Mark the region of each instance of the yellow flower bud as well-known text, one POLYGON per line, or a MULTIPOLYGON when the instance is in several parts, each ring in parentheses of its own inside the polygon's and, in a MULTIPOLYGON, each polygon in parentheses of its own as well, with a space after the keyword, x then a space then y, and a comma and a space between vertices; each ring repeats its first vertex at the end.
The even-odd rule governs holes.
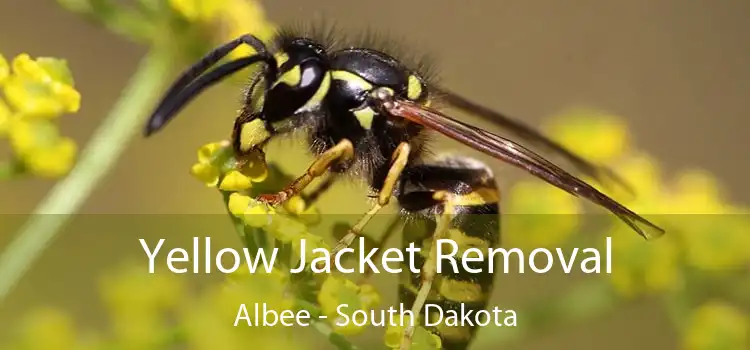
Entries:
POLYGON ((750 336, 750 321, 746 315, 736 308, 730 305, 718 301, 714 301, 703 305, 694 310, 690 319, 685 335, 685 349, 691 350, 734 349, 743 349, 748 343, 750 336))
POLYGON ((0 85, 2 85, 7 77, 10 75, 10 68, 8 63, 4 56, 0 54, 0 85))
POLYGON ((518 183, 511 188, 509 194, 508 213, 511 213, 506 218, 506 241, 508 245, 523 249, 528 248, 532 249, 542 247, 556 247, 569 239, 576 231, 580 224, 580 214, 582 210, 580 201, 566 192, 542 182, 538 181, 524 181, 518 183))
POLYGON ((4 136, 7 132, 10 126, 10 123, 13 113, 4 101, 0 98, 0 136, 4 136))
POLYGON ((25 318, 23 330, 24 348, 29 349, 42 349, 59 350, 76 348, 76 337, 77 333, 73 321, 66 315, 56 310, 48 309, 40 309, 25 318))
POLYGON ((190 173, 198 179, 203 182, 210 187, 214 187, 217 185, 219 174, 219 170, 214 166, 210 164, 206 163, 195 163, 191 168, 190 173))
POLYGON ((265 269, 261 269, 252 274, 248 274, 246 269, 243 273, 245 276, 237 276, 232 279, 229 287, 241 292, 245 296, 241 296, 242 303, 251 300, 265 303, 267 308, 279 311, 288 310, 293 308, 295 303, 295 297, 290 288, 290 280, 289 273, 273 267, 270 272, 266 272, 265 269))
POLYGON ((275 213, 272 208, 268 208, 261 204, 257 204, 247 209, 242 217, 243 222, 247 225, 251 227, 261 228, 266 227, 272 223, 273 221, 272 215, 275 213))
POLYGON ((152 343, 154 338, 166 331, 166 325, 160 315, 184 303, 185 287, 178 276, 167 271, 158 271, 154 274, 143 273, 145 266, 127 265, 108 275, 101 281, 102 297, 112 318, 113 332, 117 343, 126 348, 132 349, 148 347, 152 343))
POLYGON ((77 112, 80 108, 81 97, 79 92, 73 88, 73 80, 65 60, 41 57, 33 61, 28 54, 20 54, 12 62, 14 75, 5 82, 5 93, 9 103, 15 107, 18 112, 27 115, 51 118, 56 117, 63 113, 70 113, 77 112))
POLYGON ((51 147, 41 147, 26 155, 23 159, 27 169, 33 173, 41 177, 52 178, 63 176, 67 174, 73 166, 75 162, 77 153, 77 146, 73 140, 69 138, 61 138, 55 146, 51 147))
POLYGON ((362 304, 371 307, 377 306, 381 302, 381 298, 375 287, 369 284, 360 285, 360 291, 359 293, 362 304))
POLYGON ((692 170, 681 173, 674 185, 674 194, 670 200, 673 213, 688 214, 725 214, 728 209, 728 205, 724 201, 722 197, 722 192, 716 178, 710 174, 699 170, 692 170))
POLYGON ((284 209, 293 214, 298 215, 304 212, 306 208, 306 204, 304 200, 299 196, 294 196, 288 200, 283 203, 284 209))
POLYGON ((213 20, 227 4, 227 0, 169 0, 169 3, 172 8, 187 19, 191 21, 207 22, 213 20))
POLYGON ((283 243, 289 243, 303 238, 307 232, 307 227, 303 224, 292 218, 285 216, 276 216, 268 229, 276 239, 283 243))
POLYGON ((74 113, 79 111, 81 103, 81 96, 79 92, 69 85, 65 85, 60 83, 55 83, 50 86, 51 90, 60 103, 62 107, 62 111, 65 113, 74 113))
POLYGON ((225 174, 218 188, 225 191, 240 191, 248 189, 252 186, 251 180, 246 176, 238 171, 232 170, 225 174))
POLYGON ((632 297, 640 295, 670 291, 679 288, 682 281, 679 257, 679 249, 671 235, 645 244, 642 238, 632 232, 629 227, 618 227, 613 233, 608 235, 612 237, 612 274, 607 276, 617 292, 626 297, 632 297))
POLYGON ((4 92, 9 104, 11 104, 18 112, 28 116, 50 118, 55 118, 64 113, 76 112, 80 106, 80 94, 76 91, 69 87, 65 87, 54 82, 44 82, 31 79, 27 77, 13 75, 7 79, 4 85, 4 92))
POLYGON ((229 197, 228 204, 228 208, 230 212, 235 216, 239 217, 243 215, 247 210, 250 207, 252 199, 248 196, 237 193, 232 193, 229 197))
POLYGON ((47 120, 27 120, 20 119, 11 121, 9 132, 10 143, 17 156, 25 165, 29 171, 43 177, 58 177, 67 174, 73 166, 78 148, 72 139, 60 136, 56 126, 47 120))
POLYGON ((235 216, 241 218, 246 225, 259 228, 268 226, 271 222, 271 216, 275 214, 275 210, 270 208, 248 196, 237 193, 231 193, 228 202, 228 210, 235 216))
POLYGON ((242 162, 237 162, 232 156, 229 141, 207 143, 198 149, 197 154, 198 162, 192 166, 191 173, 197 178, 211 187, 218 186, 220 190, 227 191, 242 191, 251 188, 253 182, 261 182, 267 177, 267 171, 264 159, 261 152, 244 156, 242 162), (222 182, 218 185, 218 180, 223 175, 222 182))
POLYGON ((58 143, 60 136, 59 131, 55 125, 49 121, 45 120, 34 120, 17 118, 11 121, 9 125, 9 138, 11 146, 16 154, 22 157, 40 148, 53 147, 58 143))
POLYGON ((380 301, 380 298, 375 291, 373 287, 368 285, 360 287, 350 280, 342 277, 334 276, 328 276, 321 287, 318 298, 322 313, 327 316, 333 326, 334 331, 340 334, 347 335, 352 335, 361 332, 364 328, 350 322, 343 326, 336 325, 339 321, 339 311, 346 314, 351 318, 355 311, 361 310, 369 313, 380 301), (347 307, 341 307, 342 304, 347 304, 347 307))
MULTIPOLYGON (((622 162, 617 165, 614 170, 620 177, 627 180, 629 184, 633 186, 633 190, 638 194, 638 198, 631 206, 641 206, 645 202, 643 198, 652 197, 661 197, 662 187, 662 173, 657 161, 647 154, 635 154, 625 158, 622 162)), ((624 191, 618 186, 613 189, 610 194, 615 198, 627 198, 636 199, 624 191)), ((653 212, 654 208, 649 208, 648 212, 653 212)), ((631 207, 634 211, 636 209, 631 207)))
POLYGON ((747 227, 750 227, 750 221, 747 216, 727 214, 719 215, 696 215, 684 215, 676 225, 675 233, 680 235, 683 242, 687 264, 700 270, 712 272, 721 272, 745 266, 750 260, 750 236, 747 231, 747 227))
POLYGON ((222 142, 214 142, 203 145, 199 148, 197 152, 197 157, 199 162, 203 163, 207 163, 212 161, 216 153, 221 149, 229 145, 222 142))
MULTIPOLYGON (((266 15, 261 3, 256 1, 232 0, 227 0, 225 5, 222 9, 221 26, 224 31, 223 37, 230 38, 234 38, 245 33, 252 33, 262 41, 266 42, 272 38, 276 30, 274 26, 266 20, 266 15)), ((241 45, 230 53, 230 58, 238 58, 247 56, 255 53, 253 49, 246 45, 241 45)))
POLYGON ((585 109, 574 109, 555 117, 547 128, 552 137, 584 158, 597 163, 607 163, 624 154, 630 144, 630 137, 628 128, 624 121, 619 117, 603 112, 585 109))
POLYGON ((24 77, 43 82, 48 82, 52 80, 52 77, 36 62, 26 53, 22 53, 15 57, 12 63, 14 75, 15 74, 20 77, 24 77))

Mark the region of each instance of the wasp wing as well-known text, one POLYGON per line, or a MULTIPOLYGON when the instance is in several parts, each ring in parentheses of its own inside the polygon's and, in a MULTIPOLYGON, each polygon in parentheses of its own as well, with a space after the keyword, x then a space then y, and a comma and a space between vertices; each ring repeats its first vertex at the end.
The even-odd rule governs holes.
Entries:
POLYGON ((614 181, 631 193, 634 193, 632 187, 624 180, 614 172, 607 168, 595 165, 579 156, 573 152, 529 126, 517 120, 471 101, 457 94, 445 89, 438 87, 433 87, 440 97, 440 101, 459 109, 477 116, 511 132, 520 138, 545 148, 546 151, 558 154, 565 158, 586 175, 605 185, 604 179, 607 177, 614 181))
POLYGON ((617 216, 647 240, 664 234, 664 230, 655 225, 575 176, 569 173, 538 154, 510 140, 452 118, 434 109, 423 106, 407 100, 396 99, 382 102, 381 107, 390 114, 424 126, 502 161, 512 164, 569 193, 586 199, 607 209, 617 216), (638 222, 645 225, 656 231, 655 233, 648 233, 638 225, 638 222))

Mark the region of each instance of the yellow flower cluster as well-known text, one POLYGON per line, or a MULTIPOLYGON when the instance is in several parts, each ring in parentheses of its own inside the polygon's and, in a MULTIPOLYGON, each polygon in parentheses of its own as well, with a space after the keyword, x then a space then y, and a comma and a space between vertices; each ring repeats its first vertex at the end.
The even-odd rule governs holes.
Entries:
POLYGON ((572 108, 551 119, 546 128, 548 133, 554 136, 557 141, 569 147, 584 158, 596 163, 609 163, 621 156, 631 147, 631 136, 626 124, 621 118, 605 112, 587 108, 572 108))
MULTIPOLYGON (((682 279, 680 267, 684 265, 692 269, 713 272, 731 271, 750 263, 750 238, 746 229, 750 224, 750 219, 745 215, 739 215, 740 210, 729 205, 721 195, 715 180, 705 173, 692 171, 684 172, 669 182, 660 179, 657 164, 642 157, 635 157, 620 164, 621 173, 634 180, 639 197, 626 205, 638 212, 649 214, 651 219, 665 228, 669 233, 660 239, 648 242, 632 242, 638 237, 627 237, 627 232, 614 232, 613 238, 614 249, 618 251, 620 262, 613 263, 618 272, 611 275, 616 285, 658 292, 668 289, 670 283, 679 284, 682 279), (632 278, 636 274, 652 276, 638 282, 619 280, 632 278)), ((625 294, 633 294, 634 290, 622 289, 625 294)))
POLYGON ((169 332, 167 313, 176 308, 186 299, 185 288, 182 280, 174 274, 162 273, 152 275, 145 273, 146 269, 142 266, 124 266, 107 275, 102 279, 100 287, 105 305, 111 319, 111 334, 112 340, 124 348, 146 348, 153 347, 163 334, 169 332))
MULTIPOLYGON (((309 232, 305 221, 299 219, 306 214, 314 213, 300 197, 292 197, 284 206, 281 212, 254 199, 249 193, 255 183, 264 182, 268 177, 268 169, 261 153, 244 157, 242 163, 235 160, 228 142, 214 142, 201 147, 198 153, 198 162, 190 169, 193 175, 208 186, 217 187, 228 194, 227 207, 229 212, 247 227, 259 229, 277 244, 290 247, 296 257, 306 257, 305 265, 310 266, 313 260, 322 256, 315 250, 321 248, 327 252, 331 249, 322 237, 309 232), (305 240, 304 253, 301 243, 305 240)), ((368 312, 380 302, 380 297, 373 287, 366 284, 358 285, 351 281, 331 274, 322 276, 319 290, 315 294, 322 313, 325 315, 334 332, 343 335, 353 335, 363 330, 352 323, 344 327, 336 326, 338 306, 345 303, 350 306, 345 312, 350 315, 359 310, 368 312)), ((283 295, 293 298, 298 296, 289 295, 290 286, 288 274, 276 271, 272 275, 278 277, 274 283, 264 283, 265 298, 283 295), (268 287, 278 284, 279 288, 268 287)), ((292 308, 290 303, 286 309, 292 308)))
POLYGON ((294 337, 295 327, 249 327, 241 320, 236 328, 226 321, 237 318, 239 305, 245 304, 252 321, 252 314, 255 303, 264 305, 270 310, 281 311, 294 309, 294 298, 288 293, 289 280, 287 274, 274 269, 271 273, 259 272, 255 274, 245 274, 232 278, 230 284, 210 291, 194 302, 183 304, 181 314, 184 318, 187 342, 194 349, 245 349, 250 345, 265 349, 277 348, 284 349, 308 349, 301 337, 294 337))
MULTIPOLYGON (((575 110, 554 120, 550 129, 560 142, 579 154, 608 165, 634 187, 635 197, 624 191, 613 191, 612 196, 628 207, 665 229, 667 234, 658 239, 646 242, 621 223, 616 222, 607 235, 612 237, 613 274, 607 275, 616 291, 626 297, 665 292, 688 293, 688 273, 693 280, 697 274, 731 277, 732 272, 746 270, 750 263, 750 236, 747 231, 750 223, 746 210, 728 202, 714 177, 704 171, 690 170, 681 172, 671 179, 665 177, 657 162, 648 155, 633 149, 625 123, 612 115, 584 110, 575 110)), ((685 348, 690 349, 740 349, 748 344, 748 316, 738 309, 717 300, 694 309, 685 333, 685 348)), ((543 206, 550 200, 542 196, 529 195, 543 206)), ((731 279, 725 283, 733 284, 731 279)))
POLYGON ((191 168, 191 174, 210 187, 217 187, 223 191, 243 191, 251 188, 253 183, 261 182, 265 180, 268 174, 262 154, 258 153, 248 157, 246 161, 241 164, 236 161, 231 152, 230 145, 228 141, 222 142, 213 142, 200 147, 197 154, 198 160, 191 168))
POLYGON ((288 276, 280 272, 249 274, 230 278, 230 283, 209 287, 198 293, 192 293, 181 276, 168 273, 147 274, 145 266, 127 265, 112 272, 102 281, 101 288, 110 319, 111 328, 106 332, 84 332, 75 325, 69 316, 56 309, 40 309, 30 314, 20 323, 19 336, 9 344, 3 341, 2 347, 35 350, 67 350, 71 349, 102 350, 115 348, 122 349, 154 349, 182 347, 199 350, 228 349, 246 349, 250 343, 261 348, 306 349, 305 343, 298 337, 293 337, 294 327, 262 327, 232 326, 232 321, 237 317, 239 305, 246 304, 250 314, 255 303, 264 303, 270 309, 279 311, 293 309, 293 299, 287 297, 284 289, 288 284, 288 276))
POLYGON ((19 54, 10 63, 0 54, 0 87, 3 93, 4 99, 0 98, 0 137, 7 138, 13 151, 14 159, 9 161, 6 176, 27 173, 46 178, 54 178, 66 175, 72 167, 76 159, 77 147, 73 140, 60 134, 57 122, 60 115, 77 112, 80 108, 81 96, 75 88, 73 79, 65 61, 59 59, 44 57, 33 59, 27 54, 19 54))
POLYGON ((524 180, 518 183, 509 189, 508 194, 509 202, 504 212, 505 216, 503 223, 503 244, 512 247, 523 249, 533 249, 543 247, 556 247, 570 239, 580 226, 580 215, 582 208, 579 202, 570 194, 544 182, 524 180))
MULTIPOLYGON (((727 203, 713 177, 701 171, 686 171, 677 175, 675 179, 664 179, 658 164, 649 156, 634 149, 624 121, 610 114, 586 109, 574 109, 553 119, 548 128, 550 134, 565 146, 595 162, 608 165, 634 187, 635 197, 621 189, 613 191, 612 196, 628 207, 666 229, 669 235, 646 243, 620 222, 615 222, 610 235, 613 239, 614 271, 610 276, 613 284, 622 294, 631 296, 647 292, 660 292, 679 287, 682 280, 680 266, 685 265, 707 271, 720 271, 740 267, 750 262, 750 236, 742 229, 750 226, 747 216, 737 214, 742 211, 727 203)), ((550 206, 551 199, 539 190, 533 191, 524 192, 525 198, 511 197, 511 207, 523 201, 537 201, 536 207, 550 206)), ((574 207, 570 204, 553 203, 563 210, 574 207)), ((530 186, 523 183, 518 187, 525 188, 530 186)))
MULTIPOLYGON (((275 26, 266 19, 265 11, 258 1, 236 0, 169 0, 169 6, 187 20, 200 25, 214 25, 218 27, 217 34, 215 40, 222 43, 236 38, 247 33, 251 33, 266 43, 275 34, 275 26)), ((253 53, 249 47, 243 45, 234 50, 230 55, 231 58, 243 57, 253 53)))
POLYGON ((738 349, 744 349, 748 346, 750 339, 750 319, 739 310, 733 306, 719 301, 712 301, 701 306, 694 310, 690 317, 688 327, 686 331, 685 349, 690 350, 738 349))
POLYGON ((361 332, 364 329, 353 322, 349 322, 343 326, 336 325, 336 323, 342 323, 337 308, 341 305, 346 304, 349 306, 340 310, 340 311, 348 316, 350 321, 355 311, 363 311, 369 314, 372 309, 380 303, 380 297, 373 286, 367 284, 357 285, 351 281, 341 277, 329 276, 322 285, 317 297, 319 303, 323 314, 332 321, 334 331, 343 335, 353 335, 361 332))
MULTIPOLYGON (((505 210, 506 217, 504 221, 504 241, 506 245, 525 249, 558 247, 572 238, 583 223, 581 219, 584 211, 580 201, 568 193, 546 183, 533 179, 519 181, 511 187, 507 194, 509 200, 505 210)), ((584 158, 596 163, 611 163, 624 155, 631 145, 631 141, 627 126, 620 118, 610 114, 587 108, 574 108, 551 119, 546 128, 547 133, 559 142, 584 158)))
POLYGON ((17 326, 20 328, 15 339, 11 340, 12 345, 6 344, 2 344, 3 348, 14 349, 45 350, 55 350, 84 349, 95 350, 104 349, 104 344, 102 340, 96 337, 82 333, 76 326, 70 316, 56 309, 46 308, 40 308, 25 316, 17 326))

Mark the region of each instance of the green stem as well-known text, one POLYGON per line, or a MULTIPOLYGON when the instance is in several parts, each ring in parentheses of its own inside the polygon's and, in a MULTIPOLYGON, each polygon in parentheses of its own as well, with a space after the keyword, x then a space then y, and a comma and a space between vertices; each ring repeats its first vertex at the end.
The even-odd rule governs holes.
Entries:
POLYGON ((100 182, 109 172, 126 148, 132 138, 139 133, 143 119, 169 77, 173 64, 171 54, 156 50, 149 53, 142 61, 119 100, 107 117, 99 127, 82 153, 76 166, 69 175, 58 183, 38 206, 15 240, 11 242, 0 257, 0 303, 5 299, 32 264, 61 230, 72 214, 76 213, 100 182))

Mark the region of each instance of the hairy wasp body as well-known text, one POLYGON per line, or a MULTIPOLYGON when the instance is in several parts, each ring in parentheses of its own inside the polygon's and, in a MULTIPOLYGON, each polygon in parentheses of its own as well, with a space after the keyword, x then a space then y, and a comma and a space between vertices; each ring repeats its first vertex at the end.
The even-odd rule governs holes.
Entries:
MULTIPOLYGON (((301 192, 315 179, 327 173, 346 174, 364 179, 378 196, 372 207, 335 246, 333 254, 350 245, 373 215, 395 198, 404 214, 411 217, 404 229, 404 243, 414 242, 423 247, 422 268, 419 274, 404 273, 399 295, 417 316, 427 301, 451 309, 484 309, 494 283, 491 275, 464 273, 436 275, 434 239, 454 239, 460 250, 469 247, 494 247, 500 243, 500 193, 492 173, 484 163, 464 156, 450 155, 439 157, 427 157, 425 145, 428 132, 435 131, 522 169, 555 186, 607 208, 644 237, 662 235, 662 230, 564 170, 517 143, 451 118, 430 105, 441 102, 493 121, 520 137, 565 157, 586 174, 598 179, 612 174, 585 161, 527 126, 436 86, 422 64, 409 64, 367 44, 336 46, 323 35, 281 31, 271 50, 253 36, 246 35, 216 49, 184 73, 168 92, 146 126, 146 133, 151 134, 165 125, 190 100, 203 90, 227 76, 254 63, 263 62, 263 67, 246 92, 244 105, 233 127, 232 142, 237 157, 261 149, 276 136, 299 132, 307 134, 311 152, 317 157, 306 172, 278 193, 263 195, 258 199, 276 205, 301 192), (212 66, 242 43, 254 47, 256 54, 225 63, 204 74, 212 66), (655 234, 646 233, 639 225, 655 230, 655 234)), ((445 349, 465 349, 473 337, 475 329, 438 326, 433 329, 441 336, 445 349)), ((413 329, 407 329, 401 349, 409 348, 413 329)), ((467 264, 473 268, 488 266, 488 260, 467 264)))

